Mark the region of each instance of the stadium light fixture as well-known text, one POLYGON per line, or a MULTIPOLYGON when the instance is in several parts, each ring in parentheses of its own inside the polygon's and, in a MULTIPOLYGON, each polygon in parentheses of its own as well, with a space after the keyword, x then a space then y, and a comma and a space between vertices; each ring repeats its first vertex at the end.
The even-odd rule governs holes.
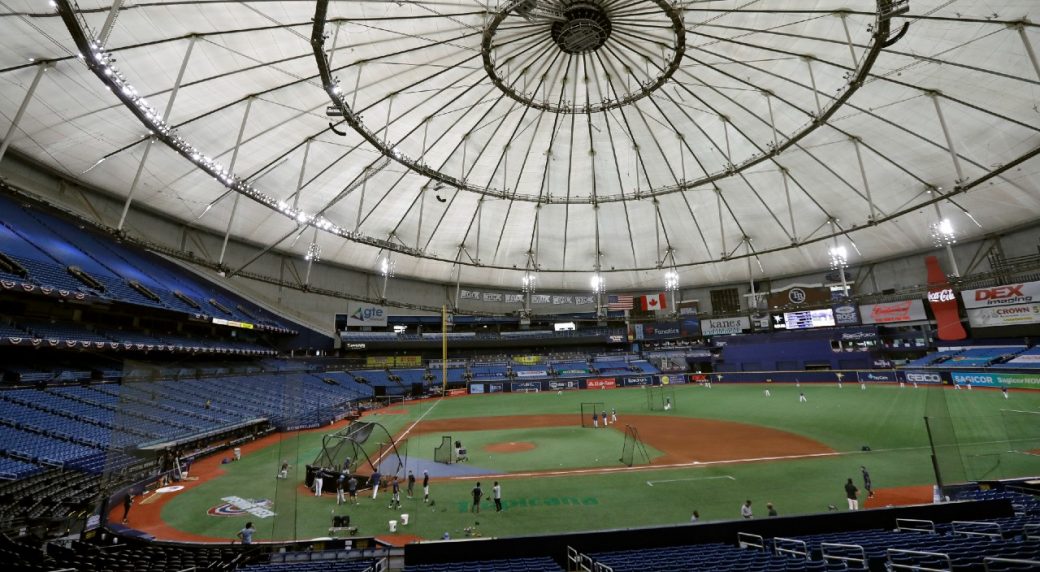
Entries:
POLYGON ((526 271, 522 278, 522 282, 521 291, 526 294, 527 293, 534 293, 536 290, 537 275, 529 271, 526 271))
POLYGON ((848 266, 848 258, 847 249, 843 246, 836 245, 829 248, 830 268, 833 270, 838 270, 842 271, 848 266))
POLYGON ((947 218, 942 218, 941 220, 931 223, 929 227, 933 242, 937 248, 948 246, 956 243, 956 234, 951 221, 947 218))
POLYGON ((593 294, 599 294, 605 291, 605 280, 599 273, 593 275, 590 281, 591 290, 593 294))
POLYGON ((679 288, 679 275, 673 268, 664 273, 664 287, 666 291, 671 292, 677 291, 679 288))
POLYGON ((321 248, 316 242, 312 242, 308 247, 304 259, 309 262, 316 262, 320 261, 321 257, 321 248))

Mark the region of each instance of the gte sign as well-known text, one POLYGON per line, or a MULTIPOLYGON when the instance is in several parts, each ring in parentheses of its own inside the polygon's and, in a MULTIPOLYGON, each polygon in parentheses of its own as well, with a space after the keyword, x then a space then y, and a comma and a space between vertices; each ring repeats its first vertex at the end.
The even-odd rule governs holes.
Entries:
POLYGON ((348 305, 347 326, 387 326, 387 313, 385 308, 381 306, 354 302, 350 302, 348 305))

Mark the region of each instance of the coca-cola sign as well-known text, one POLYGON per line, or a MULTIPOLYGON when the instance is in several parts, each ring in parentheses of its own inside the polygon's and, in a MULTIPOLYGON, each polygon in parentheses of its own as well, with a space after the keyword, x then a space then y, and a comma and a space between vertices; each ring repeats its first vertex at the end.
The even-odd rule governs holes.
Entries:
POLYGON ((941 340, 950 341, 966 339, 967 334, 962 323, 956 298, 940 265, 937 257, 932 255, 925 258, 928 281, 928 299, 937 324, 937 337, 941 340))
POLYGON ((944 302, 955 301, 956 298, 954 292, 951 288, 946 288, 936 291, 932 291, 928 293, 928 299, 930 303, 944 302))

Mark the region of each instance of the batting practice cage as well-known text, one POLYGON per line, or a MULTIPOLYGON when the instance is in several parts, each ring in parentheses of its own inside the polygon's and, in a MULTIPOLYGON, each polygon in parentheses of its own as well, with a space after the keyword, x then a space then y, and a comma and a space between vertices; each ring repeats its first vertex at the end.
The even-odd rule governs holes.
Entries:
POLYGON ((994 413, 980 409, 977 404, 979 399, 992 397, 992 390, 968 389, 968 385, 960 385, 957 389, 929 390, 926 397, 925 422, 937 483, 945 489, 956 485, 977 481, 1008 479, 1035 476, 1040 462, 1040 412, 1017 410, 1009 407, 994 413))
POLYGON ((580 405, 580 411, 581 427, 597 427, 600 421, 599 417, 604 410, 605 412, 605 402, 582 402, 580 405), (596 416, 596 421, 594 424, 593 416, 596 416))
POLYGON ((635 463, 640 463, 651 464, 651 458, 643 442, 639 437, 637 428, 626 424, 625 437, 619 462, 631 467, 635 463))
POLYGON ((650 411, 665 411, 674 410, 676 406, 675 391, 673 387, 666 385, 660 385, 656 386, 647 386, 646 390, 647 394, 647 406, 650 411))
MULTIPOLYGON (((395 475, 403 477, 404 460, 397 448, 396 442, 384 426, 378 423, 356 421, 338 432, 324 436, 322 440, 322 450, 310 466, 314 469, 321 469, 337 473, 341 472, 370 474, 378 468, 381 474, 391 477, 395 475)), ((308 486, 312 485, 311 474, 306 479, 308 486)))
MULTIPOLYGON (((283 540, 314 537, 322 529, 313 524, 308 531, 306 511, 298 510, 307 463, 314 459, 316 434, 321 428, 357 414, 357 402, 367 400, 372 390, 353 381, 344 373, 327 372, 318 374, 262 368, 255 362, 230 358, 215 362, 165 362, 161 365, 120 360, 111 364, 111 370, 122 378, 119 384, 53 387, 57 399, 75 406, 90 423, 80 424, 79 444, 69 444, 83 458, 66 466, 99 476, 100 494, 82 508, 88 530, 108 522, 120 522, 123 512, 122 501, 128 491, 135 496, 129 524, 133 525, 136 511, 169 495, 184 515, 201 515, 215 525, 212 535, 232 539, 244 522, 226 516, 241 516, 252 520, 260 538, 283 540), (201 484, 184 492, 185 483, 201 480, 201 484)), ((380 449, 371 441, 393 443, 383 428, 367 428, 368 442, 347 436, 327 440, 319 458, 321 466, 334 467, 374 460, 380 449)), ((141 351, 178 351, 174 346, 159 345, 155 344, 126 344, 141 351)), ((383 452, 384 463, 393 455, 383 452)), ((175 520, 173 526, 189 526, 175 520)))

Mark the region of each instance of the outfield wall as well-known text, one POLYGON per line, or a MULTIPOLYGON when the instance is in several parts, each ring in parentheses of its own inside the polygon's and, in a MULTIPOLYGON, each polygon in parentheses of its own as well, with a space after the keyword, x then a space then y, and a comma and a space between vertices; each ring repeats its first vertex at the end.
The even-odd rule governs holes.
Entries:
POLYGON ((609 389, 646 386, 677 385, 708 382, 715 383, 836 383, 840 381, 846 383, 888 383, 947 384, 951 382, 950 372, 929 370, 872 370, 738 372, 703 374, 693 373, 649 374, 622 376, 605 376, 574 379, 554 379, 532 380, 504 379, 500 381, 470 382, 467 386, 469 394, 536 391, 557 391, 595 389, 609 389))

